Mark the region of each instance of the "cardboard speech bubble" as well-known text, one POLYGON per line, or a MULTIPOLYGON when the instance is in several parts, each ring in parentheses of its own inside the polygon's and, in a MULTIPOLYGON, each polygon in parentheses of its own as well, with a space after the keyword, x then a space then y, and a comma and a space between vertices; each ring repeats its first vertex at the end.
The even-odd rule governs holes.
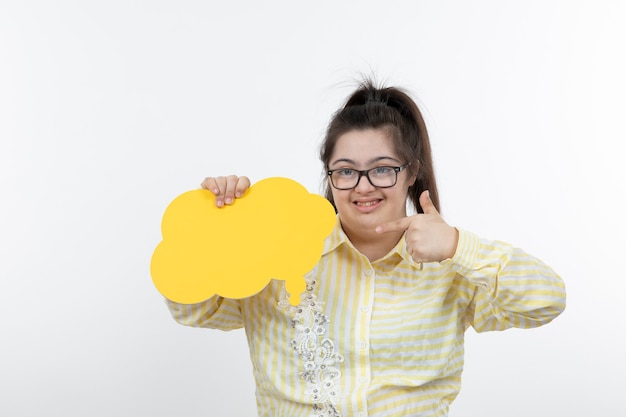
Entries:
POLYGON ((201 189, 185 192, 174 199, 165 210, 161 226, 163 239, 156 247, 151 258, 150 271, 153 283, 162 295, 175 302, 186 304, 201 303, 215 294, 228 298, 241 299, 259 293, 273 279, 284 280, 292 305, 299 304, 301 294, 306 288, 304 276, 320 259, 325 239, 331 232, 336 222, 335 211, 329 201, 319 195, 309 193, 301 184, 286 178, 274 177, 259 181, 250 187, 242 197, 222 209, 216 206, 215 197, 210 191, 201 189))

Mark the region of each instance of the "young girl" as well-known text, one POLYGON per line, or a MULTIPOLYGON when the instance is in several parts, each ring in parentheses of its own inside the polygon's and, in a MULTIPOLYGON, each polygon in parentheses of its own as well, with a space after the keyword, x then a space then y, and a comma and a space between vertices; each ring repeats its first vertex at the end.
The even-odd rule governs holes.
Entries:
MULTIPOLYGON (((483 239, 463 229, 450 226, 441 218, 428 134, 417 104, 403 91, 395 87, 381 88, 366 80, 348 99, 345 105, 331 119, 320 154, 326 173, 326 196, 337 210, 338 225, 327 239, 320 262, 306 275, 307 288, 298 307, 289 306, 282 281, 273 281, 257 295, 239 301, 215 296, 199 304, 185 305, 167 301, 173 316, 180 324, 226 330, 245 327, 256 381, 256 396, 259 416, 275 417, 348 416, 392 417, 409 416, 446 416, 449 406, 460 391, 465 331, 471 325, 477 332, 543 326, 565 309, 565 285, 550 267, 519 249, 502 242, 483 239), (406 216, 407 198, 418 214, 406 216)), ((215 193, 217 206, 226 208, 251 185, 248 177, 206 177, 201 186, 215 193)))

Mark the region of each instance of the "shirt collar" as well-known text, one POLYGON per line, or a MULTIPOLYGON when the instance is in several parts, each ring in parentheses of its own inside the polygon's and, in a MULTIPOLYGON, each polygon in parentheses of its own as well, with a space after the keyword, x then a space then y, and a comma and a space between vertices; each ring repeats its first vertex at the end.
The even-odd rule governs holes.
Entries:
MULTIPOLYGON (((343 244, 346 244, 355 250, 356 250, 343 230, 338 215, 337 216, 337 220, 333 229, 329 236, 326 238, 322 256, 323 256, 333 251, 343 244)), ((391 259, 395 255, 400 256, 405 262, 412 263, 414 262, 411 257, 406 248, 406 242, 404 236, 403 236, 393 249, 388 254, 379 260, 391 259)))
POLYGON ((335 226, 328 237, 326 238, 322 255, 325 255, 331 252, 344 243, 348 243, 349 239, 343 230, 340 223, 339 217, 337 214, 335 226))

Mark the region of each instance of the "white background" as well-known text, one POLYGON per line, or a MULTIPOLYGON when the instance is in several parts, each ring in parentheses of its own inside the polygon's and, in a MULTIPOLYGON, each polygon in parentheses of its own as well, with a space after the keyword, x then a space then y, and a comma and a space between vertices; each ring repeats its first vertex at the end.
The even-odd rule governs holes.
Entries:
POLYGON ((276 175, 294 178, 313 192, 320 192, 321 165, 316 154, 328 119, 351 90, 360 73, 376 73, 378 79, 411 89, 424 109, 433 144, 444 215, 448 222, 487 237, 513 242, 552 265, 565 279, 568 291, 567 312, 543 328, 480 335, 468 330, 463 390, 451 410, 451 416, 624 416, 625 333, 624 211, 625 78, 626 3, 619 1, 316 1, 55 1, 1 0, 0 13, 0 416, 254 416, 254 385, 243 331, 223 332, 182 327, 173 321, 149 276, 149 260, 160 237, 160 220, 166 205, 178 194, 197 187, 204 176, 236 173, 249 175, 253 181, 276 175))

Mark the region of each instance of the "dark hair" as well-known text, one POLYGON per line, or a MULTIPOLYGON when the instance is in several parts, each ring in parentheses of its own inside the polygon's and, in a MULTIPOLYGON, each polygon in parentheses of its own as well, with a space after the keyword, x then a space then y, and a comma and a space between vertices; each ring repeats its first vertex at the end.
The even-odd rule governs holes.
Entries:
MULTIPOLYGON (((415 101, 402 89, 395 87, 376 87, 372 80, 368 79, 361 83, 354 93, 347 99, 346 104, 333 115, 327 129, 325 137, 320 150, 320 158, 324 165, 324 170, 328 169, 330 159, 337 141, 344 134, 354 130, 381 129, 388 133, 393 140, 396 153, 410 163, 407 169, 410 176, 416 176, 416 181, 409 187, 408 195, 417 213, 424 213, 419 201, 420 194, 425 190, 429 190, 431 200, 438 211, 440 211, 439 199, 435 176, 429 137, 423 117, 415 101)), ((328 180, 326 184, 325 197, 334 205, 330 184, 328 180)))

